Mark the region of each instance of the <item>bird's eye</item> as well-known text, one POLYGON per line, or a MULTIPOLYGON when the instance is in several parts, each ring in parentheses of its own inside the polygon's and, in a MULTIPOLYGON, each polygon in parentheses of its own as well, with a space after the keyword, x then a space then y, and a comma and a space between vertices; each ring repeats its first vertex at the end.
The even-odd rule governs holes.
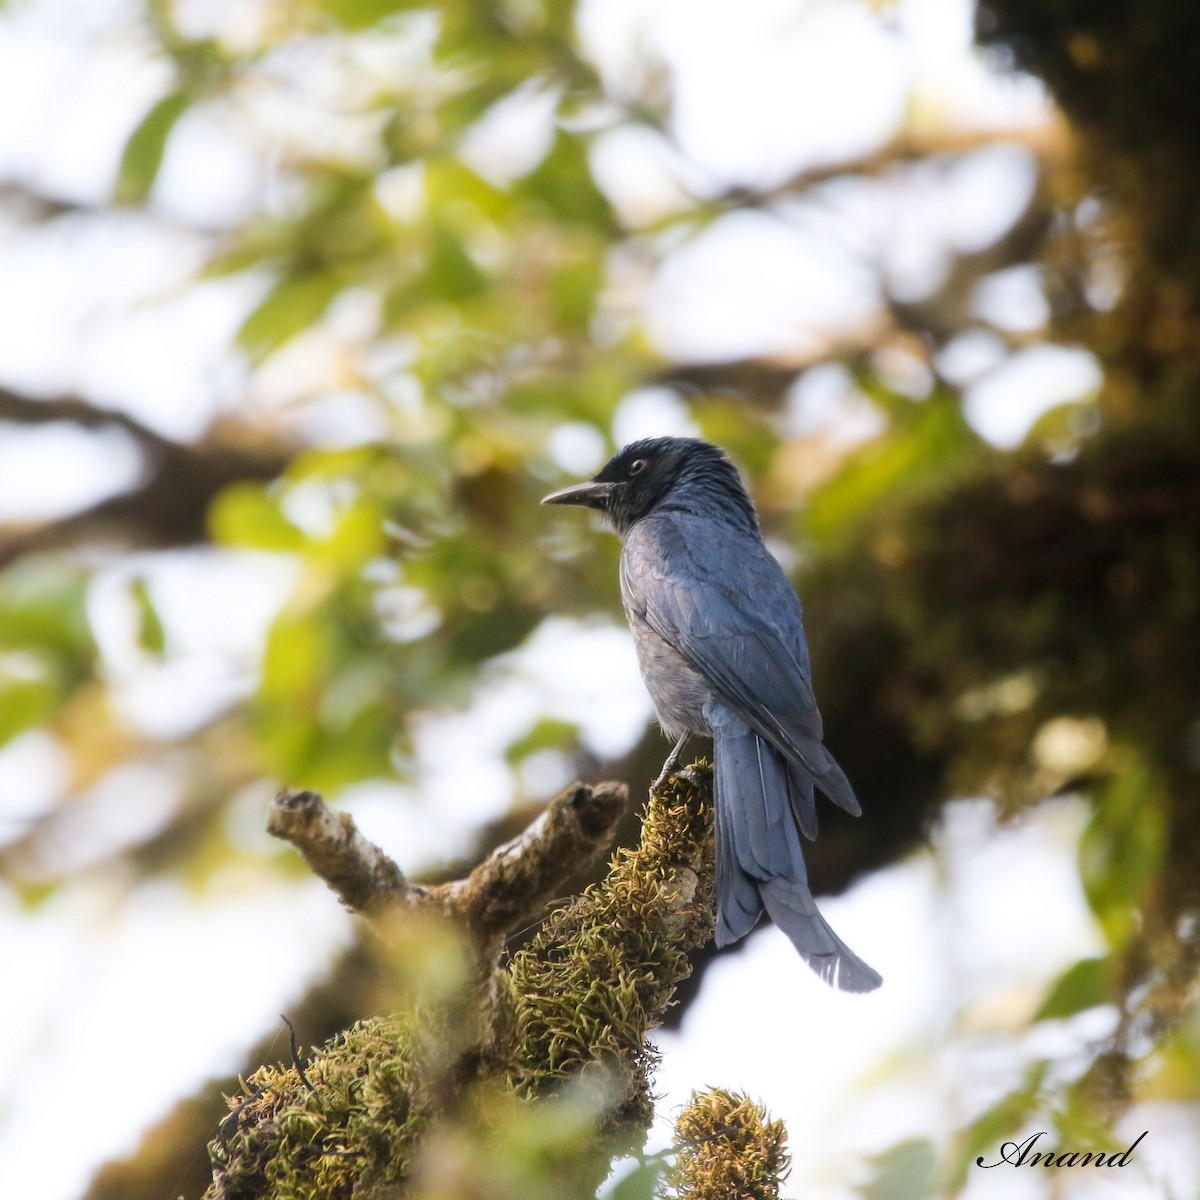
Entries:
POLYGON ((648 460, 644 458, 640 458, 633 461, 628 468, 628 474, 632 476, 640 473, 648 466, 648 460))

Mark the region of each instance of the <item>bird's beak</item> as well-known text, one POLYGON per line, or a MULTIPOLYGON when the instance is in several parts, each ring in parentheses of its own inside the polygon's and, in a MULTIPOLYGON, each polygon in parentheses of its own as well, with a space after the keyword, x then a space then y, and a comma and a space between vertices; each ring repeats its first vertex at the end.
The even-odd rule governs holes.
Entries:
POLYGON ((553 493, 543 498, 541 504, 579 505, 603 511, 607 509, 609 500, 616 485, 609 482, 588 481, 553 493))

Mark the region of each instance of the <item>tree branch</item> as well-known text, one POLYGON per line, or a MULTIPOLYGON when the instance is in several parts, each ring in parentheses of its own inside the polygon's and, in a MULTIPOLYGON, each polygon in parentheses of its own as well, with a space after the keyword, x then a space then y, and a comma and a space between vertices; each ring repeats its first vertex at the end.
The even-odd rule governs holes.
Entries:
POLYGON ((283 444, 251 441, 249 427, 226 425, 201 442, 181 443, 168 439, 126 413, 94 406, 81 398, 70 396, 41 400, 0 388, 0 420, 21 424, 73 423, 87 429, 118 428, 131 437, 144 456, 144 478, 131 490, 111 496, 86 509, 58 520, 20 529, 10 529, 0 537, 0 568, 26 554, 70 547, 93 541, 113 540, 139 546, 180 546, 208 540, 207 515, 211 502, 223 488, 240 481, 268 481, 277 477, 294 457, 294 449, 283 444))
POLYGON ((444 895, 481 935, 504 938, 539 912, 557 895, 570 877, 587 866, 609 845, 628 798, 625 784, 606 783, 590 786, 576 783, 559 795, 522 834, 493 851, 466 879, 445 885, 444 895))
POLYGON ((327 884, 350 911, 369 917, 390 905, 404 902, 409 896, 426 890, 408 884, 396 863, 379 848, 361 835, 348 813, 331 811, 318 794, 311 791, 295 792, 284 790, 277 795, 268 819, 267 831, 270 835, 289 842, 299 851, 315 874, 327 884))
POLYGON ((119 428, 128 434, 144 449, 162 451, 175 444, 130 415, 119 410, 96 406, 76 396, 64 396, 41 399, 18 393, 6 388, 0 388, 0 420, 21 424, 46 424, 60 422, 69 422, 89 429, 109 427, 119 428))
MULTIPOLYGON (((741 186, 731 188, 718 197, 716 203, 731 210, 768 207, 782 200, 793 199, 825 183, 853 176, 872 178, 883 177, 897 169, 939 157, 962 156, 998 144, 996 130, 929 129, 906 131, 875 151, 862 157, 809 167, 777 184, 760 188, 741 186)), ((1003 142, 1021 146, 1046 163, 1062 162, 1070 151, 1070 140, 1063 124, 1055 119, 1043 123, 1004 130, 1003 142)))
POLYGON ((497 957, 507 936, 540 912, 573 874, 589 865, 608 845, 625 806, 628 791, 623 784, 604 783, 593 786, 576 783, 559 795, 524 832, 492 852, 464 879, 433 885, 409 883, 391 857, 360 834, 348 813, 334 813, 314 791, 279 792, 268 819, 267 832, 294 845, 318 877, 325 881, 348 909, 374 921, 402 906, 462 917, 482 958, 489 961, 497 957))

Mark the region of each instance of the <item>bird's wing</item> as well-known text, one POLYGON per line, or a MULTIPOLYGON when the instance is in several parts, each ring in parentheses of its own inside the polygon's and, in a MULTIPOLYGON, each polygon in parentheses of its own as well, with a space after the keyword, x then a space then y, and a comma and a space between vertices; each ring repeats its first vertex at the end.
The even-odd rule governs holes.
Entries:
MULTIPOLYGON (((626 601, 654 631, 702 673, 723 701, 787 758, 798 764, 830 799, 856 816, 861 811, 844 773, 821 744, 822 722, 811 687, 800 600, 778 564, 758 539, 736 531, 713 530, 713 522, 683 514, 669 514, 645 519, 629 533, 621 559, 621 582, 626 601)), ((796 812, 800 825, 812 828, 807 812, 796 812)))

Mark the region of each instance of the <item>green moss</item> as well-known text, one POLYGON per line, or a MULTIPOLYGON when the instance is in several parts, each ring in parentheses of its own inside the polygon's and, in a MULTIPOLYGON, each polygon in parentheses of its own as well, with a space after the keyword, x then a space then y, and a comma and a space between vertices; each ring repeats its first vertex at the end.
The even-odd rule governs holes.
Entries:
POLYGON ((232 1112, 209 1147, 215 1178, 205 1200, 248 1200, 269 1195, 274 1200, 363 1198, 403 1179, 409 1168, 414 1139, 426 1123, 426 1115, 414 1101, 413 1040, 410 1031, 396 1021, 374 1019, 360 1022, 316 1052, 304 1068, 304 1079, 295 1067, 263 1066, 247 1082, 244 1094, 230 1099, 232 1112))
POLYGON ((666 1178, 672 1194, 680 1200, 778 1200, 781 1180, 786 1174, 790 1163, 785 1147, 786 1134, 782 1120, 769 1120, 765 1108, 743 1095, 717 1089, 695 1094, 676 1122, 677 1161, 666 1178))
POLYGON ((514 957, 508 971, 508 993, 512 1031, 508 1078, 519 1095, 547 1095, 588 1068, 606 1070, 617 1093, 613 1126, 645 1131, 653 1116, 648 1075, 657 1059, 646 1038, 673 1001, 676 985, 691 972, 688 953, 712 936, 711 770, 706 763, 676 777, 652 799, 643 818, 641 846, 617 851, 607 876, 550 917, 528 949, 514 957))

